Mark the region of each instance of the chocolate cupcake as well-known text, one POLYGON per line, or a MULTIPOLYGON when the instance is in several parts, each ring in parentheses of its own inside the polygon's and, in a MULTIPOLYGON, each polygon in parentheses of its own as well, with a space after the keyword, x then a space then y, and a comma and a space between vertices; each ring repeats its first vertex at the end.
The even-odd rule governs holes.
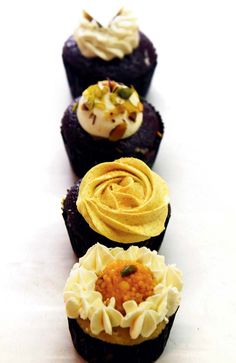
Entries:
POLYGON ((91 169, 88 173, 69 190, 62 206, 64 220, 70 239, 73 250, 78 257, 84 255, 88 249, 97 242, 99 242, 108 247, 121 247, 126 249, 135 244, 140 247, 145 246, 153 250, 158 251, 161 245, 170 216, 170 210, 168 188, 165 182, 144 163, 141 160, 132 158, 122 158, 113 162, 108 162, 99 164, 91 169))
POLYGON ((74 100, 67 109, 62 120, 61 131, 65 146, 72 168, 78 177, 82 177, 90 168, 99 163, 107 161, 112 161, 121 157, 134 157, 142 160, 151 167, 155 160, 164 132, 164 126, 161 117, 154 107, 145 101, 141 102, 138 94, 135 89, 113 81, 101 81, 96 84, 89 87, 84 91, 82 97, 74 100))
POLYGON ((145 96, 149 88, 154 71, 157 64, 157 56, 152 42, 142 33, 138 29, 135 18, 130 11, 122 9, 106 24, 102 24, 97 21, 87 12, 83 12, 83 16, 80 24, 71 37, 65 42, 62 55, 65 68, 71 92, 74 98, 82 94, 84 89, 102 79, 112 79, 126 84, 129 86, 133 85, 136 88, 140 95, 145 96))
POLYGON ((140 248, 132 245, 127 251, 121 248, 110 249, 97 243, 88 250, 86 254, 74 266, 66 283, 64 291, 64 298, 71 336, 75 348, 81 356, 90 363, 150 363, 155 361, 162 353, 167 342, 174 319, 180 303, 182 284, 182 273, 173 265, 166 265, 163 256, 158 255, 156 251, 151 251, 145 247, 140 248))

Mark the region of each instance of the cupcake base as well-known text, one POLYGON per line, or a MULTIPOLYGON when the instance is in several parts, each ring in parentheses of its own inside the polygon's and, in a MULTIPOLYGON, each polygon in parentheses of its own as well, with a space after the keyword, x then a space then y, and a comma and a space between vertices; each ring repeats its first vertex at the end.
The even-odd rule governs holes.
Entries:
POLYGON ((84 332, 75 319, 68 319, 69 328, 74 346, 79 354, 90 363, 150 363, 158 359, 164 350, 175 318, 176 313, 169 318, 169 322, 162 331, 159 336, 153 339, 147 340, 139 344, 129 345, 112 344, 95 338, 84 332))
POLYGON ((62 56, 71 92, 73 98, 80 96, 85 89, 90 85, 102 80, 109 79, 123 83, 129 86, 133 85, 141 96, 145 96, 149 88, 153 74, 157 64, 157 56, 152 43, 143 33, 140 33, 140 42, 138 47, 131 54, 127 55, 122 59, 116 58, 110 61, 106 61, 97 57, 93 58, 87 58, 82 55, 73 37, 70 37, 65 43, 62 56))
POLYGON ((119 140, 114 142, 107 139, 97 138, 93 137, 81 128, 77 118, 76 105, 79 99, 75 99, 67 109, 62 120, 61 132, 64 143, 72 168, 77 176, 81 177, 92 167, 102 162, 113 161, 122 157, 133 157, 143 160, 150 168, 153 165, 164 133, 164 126, 160 115, 154 108, 154 107, 145 101, 143 103, 144 107, 143 116, 143 123, 137 132, 129 138, 119 140))
POLYGON ((121 243, 112 241, 105 237, 99 234, 92 230, 81 214, 78 212, 76 204, 77 199, 81 180, 80 180, 69 190, 64 202, 63 211, 63 216, 73 250, 78 257, 82 257, 87 251, 90 247, 98 242, 104 245, 109 248, 120 247, 127 249, 132 245, 137 245, 139 248, 144 246, 152 250, 159 251, 171 214, 171 208, 168 204, 168 213, 167 218, 165 224, 165 228, 163 232, 159 235, 142 242, 132 243, 121 243))

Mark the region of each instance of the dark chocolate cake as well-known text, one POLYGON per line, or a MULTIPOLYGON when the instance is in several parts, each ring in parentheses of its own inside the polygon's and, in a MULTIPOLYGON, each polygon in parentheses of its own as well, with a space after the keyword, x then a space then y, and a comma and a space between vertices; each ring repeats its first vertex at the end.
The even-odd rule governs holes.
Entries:
POLYGON ((163 352, 169 337, 181 299, 181 292, 183 285, 182 273, 174 264, 166 265, 164 257, 146 248, 130 247, 127 251, 122 248, 116 249, 110 249, 98 243, 87 251, 73 267, 66 282, 64 290, 64 299, 69 328, 74 347, 80 355, 90 363, 151 363, 157 360, 163 352))
POLYGON ((143 111, 143 121, 141 126, 135 134, 127 138, 116 141, 111 141, 104 138, 93 137, 82 128, 78 121, 76 111, 79 99, 75 99, 66 110, 62 120, 61 132, 66 150, 72 167, 75 173, 78 177, 82 177, 91 167, 102 162, 114 160, 123 157, 133 157, 143 160, 150 168, 153 165, 164 133, 164 126, 160 114, 156 111, 152 105, 145 101, 143 101, 144 110, 143 111))
POLYGON ((129 86, 133 85, 141 96, 145 96, 149 88, 155 68, 157 64, 157 55, 154 47, 151 41, 142 33, 140 33, 140 42, 138 47, 130 54, 121 59, 115 58, 109 61, 106 61, 98 57, 92 58, 88 58, 82 55, 80 50, 72 36, 65 42, 62 55, 65 68, 71 92, 73 98, 80 96, 85 89, 90 85, 96 83, 100 80, 107 79, 111 79, 125 84, 129 86))
POLYGON ((169 337, 170 332, 175 318, 176 313, 170 317, 167 325, 158 337, 145 341, 141 344, 129 346, 125 345, 113 344, 97 339, 85 333, 77 323, 76 319, 68 319, 69 328, 74 346, 79 354, 90 363, 151 363, 157 360, 163 352, 169 337))

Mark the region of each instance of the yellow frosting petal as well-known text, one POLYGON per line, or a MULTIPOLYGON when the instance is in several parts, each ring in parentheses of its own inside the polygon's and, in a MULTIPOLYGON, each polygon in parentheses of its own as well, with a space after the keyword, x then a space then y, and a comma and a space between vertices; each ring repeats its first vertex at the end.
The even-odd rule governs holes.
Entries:
POLYGON ((126 243, 143 241, 158 235, 163 231, 168 212, 168 188, 165 182, 142 161, 134 158, 122 158, 113 162, 102 163, 92 168, 84 177, 81 183, 79 195, 77 201, 77 208, 92 229, 97 232, 114 241, 126 243))

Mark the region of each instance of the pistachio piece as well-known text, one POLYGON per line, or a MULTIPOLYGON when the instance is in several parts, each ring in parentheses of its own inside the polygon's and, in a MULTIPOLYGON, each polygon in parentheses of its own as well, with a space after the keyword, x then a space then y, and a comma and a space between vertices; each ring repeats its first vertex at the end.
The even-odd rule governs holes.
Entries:
POLYGON ((123 8, 121 8, 117 13, 114 18, 122 14, 123 8))
POLYGON ((112 93, 109 95, 109 98, 112 104, 116 104, 117 97, 116 94, 112 93))
POLYGON ((136 121, 137 113, 135 112, 131 112, 128 117, 129 117, 130 120, 134 122, 136 121))
POLYGON ((83 11, 83 14, 84 18, 91 22, 93 19, 93 17, 89 15, 86 11, 83 11))
POLYGON ((96 120, 96 116, 97 117, 93 112, 89 115, 89 118, 92 118, 92 125, 94 125, 96 120))
POLYGON ((83 97, 84 96, 89 99, 92 98, 94 99, 95 97, 99 98, 103 97, 101 96, 103 95, 101 90, 98 84, 97 84, 89 86, 83 93, 83 97))
POLYGON ((72 111, 73 113, 76 112, 76 111, 78 107, 78 102, 75 102, 72 107, 72 111))
POLYGON ((114 92, 117 88, 118 87, 116 82, 114 81, 108 80, 108 85, 110 89, 111 92, 114 92))
POLYGON ((123 114, 126 110, 125 105, 123 104, 118 104, 115 109, 116 109, 116 113, 119 114, 123 114))
POLYGON ((137 271, 137 267, 134 265, 128 265, 124 267, 122 271, 121 269, 120 275, 123 277, 129 276, 130 275, 136 272, 137 271))
POLYGON ((140 101, 137 107, 139 112, 142 112, 143 110, 143 105, 140 101))
POLYGON ((125 106, 127 111, 129 114, 133 112, 137 112, 138 111, 137 108, 138 107, 136 107, 131 103, 129 101, 129 100, 125 102, 125 106))
POLYGON ((102 102, 95 102, 95 103, 94 107, 100 109, 101 110, 105 110, 105 104, 102 102))
POLYGON ((136 107, 138 106, 139 102, 139 97, 137 93, 135 92, 133 92, 129 98, 129 102, 130 102, 136 107))
POLYGON ((103 95, 102 91, 99 87, 98 85, 94 90, 94 94, 96 98, 97 97, 99 99, 101 99, 103 95))
POLYGON ((119 141, 117 140, 121 139, 125 132, 127 128, 127 126, 126 122, 124 122, 118 125, 113 129, 111 131, 109 135, 109 140, 112 141, 119 141))
POLYGON ((104 96, 106 94, 109 92, 109 87, 108 86, 103 84, 102 92, 104 96))
POLYGON ((89 111, 88 107, 87 107, 86 103, 83 103, 81 106, 81 110, 85 111, 89 111))
POLYGON ((131 95, 133 92, 134 91, 130 88, 121 87, 123 88, 119 88, 117 92, 118 96, 123 99, 128 100, 131 95))
POLYGON ((94 105, 94 100, 90 99, 88 99, 83 105, 86 109, 87 107, 87 110, 91 111, 93 109, 94 105))

